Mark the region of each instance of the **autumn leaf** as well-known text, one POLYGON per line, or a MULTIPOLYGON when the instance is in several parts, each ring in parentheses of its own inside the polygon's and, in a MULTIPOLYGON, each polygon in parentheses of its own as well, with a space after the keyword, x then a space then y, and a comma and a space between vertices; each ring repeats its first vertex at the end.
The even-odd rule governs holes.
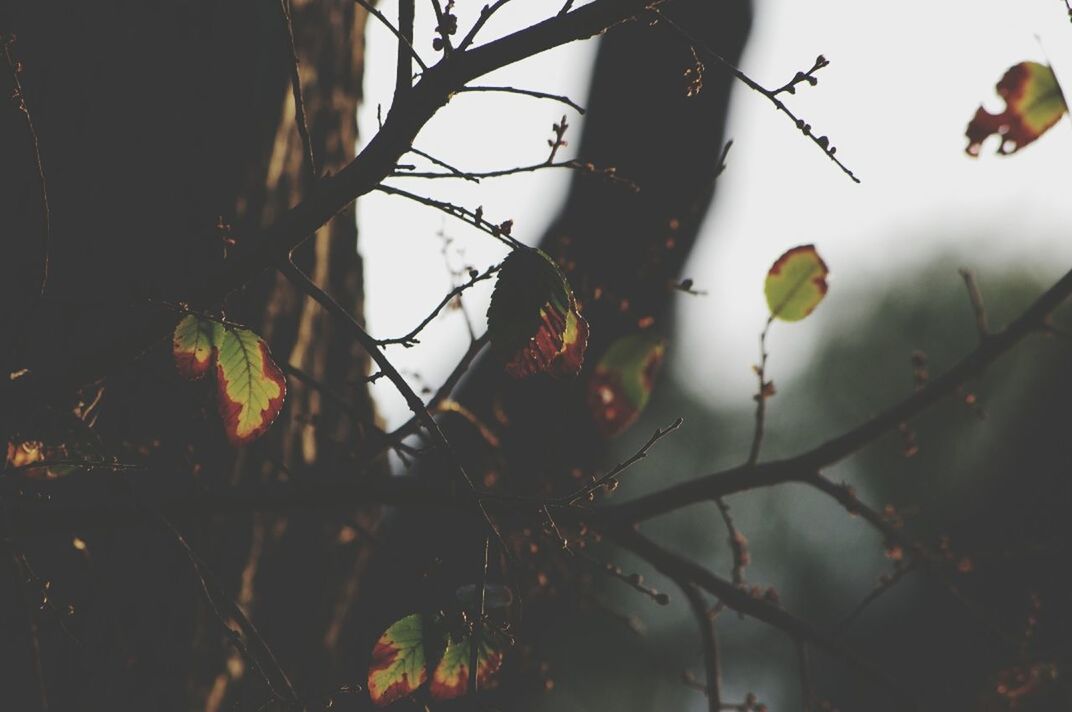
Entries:
POLYGON ((511 253, 503 262, 488 312, 489 334, 493 351, 506 363, 505 369, 512 377, 523 378, 543 371, 556 376, 576 375, 580 371, 588 337, 588 324, 580 314, 578 305, 568 282, 551 259, 542 251, 521 247, 511 253))
POLYGON ((269 427, 282 409, 286 391, 285 377, 271 358, 268 347, 262 339, 250 330, 214 322, 213 327, 213 342, 216 360, 219 411, 229 440, 236 445, 243 445, 255 439, 269 427))
POLYGON ((828 287, 826 280, 829 270, 813 245, 804 245, 790 249, 777 259, 768 272, 764 289, 771 317, 791 322, 800 320, 808 316, 818 305, 827 293, 828 287))
POLYGON ((197 380, 204 377, 209 372, 213 355, 213 322, 199 317, 193 314, 188 314, 177 325, 173 334, 173 354, 178 372, 187 380, 197 380))
POLYGON ((588 384, 587 399, 589 409, 598 430, 607 438, 622 432, 635 421, 649 400, 655 375, 663 359, 665 348, 665 340, 654 334, 646 331, 627 335, 616 340, 608 349, 597 365, 588 384))
POLYGON ((368 674, 368 690, 373 703, 379 706, 385 706, 411 694, 427 680, 424 645, 424 626, 421 614, 411 614, 400 619, 390 626, 380 637, 374 647, 368 674))
POLYGON ((978 157, 983 142, 991 135, 997 134, 1002 140, 997 152, 1002 155, 1010 154, 1029 144, 1058 122, 1067 110, 1065 100, 1055 75, 1049 66, 1034 62, 1021 62, 1008 69, 996 86, 997 92, 1006 101, 1006 108, 1001 114, 992 114, 980 107, 967 127, 966 134, 968 139, 967 154, 978 157))
MULTIPOLYGON (((432 698, 438 700, 454 699, 465 695, 468 690, 471 649, 471 638, 467 633, 457 637, 452 637, 433 674, 429 689, 432 698)), ((481 630, 477 662, 477 684, 479 689, 488 685, 501 666, 503 655, 504 642, 500 633, 489 626, 484 625, 481 630)))

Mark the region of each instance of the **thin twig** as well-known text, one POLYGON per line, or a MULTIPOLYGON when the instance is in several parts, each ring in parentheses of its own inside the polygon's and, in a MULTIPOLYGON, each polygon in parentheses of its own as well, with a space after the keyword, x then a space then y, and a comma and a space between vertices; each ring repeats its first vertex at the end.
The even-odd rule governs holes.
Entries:
POLYGON ((458 46, 458 51, 463 51, 471 45, 479 31, 487 21, 495 12, 510 0, 497 0, 490 6, 486 5, 481 9, 479 17, 461 42, 458 46))
POLYGON ((411 55, 425 73, 428 69, 428 65, 423 61, 411 42, 377 9, 367 0, 353 0, 359 5, 375 17, 394 34, 396 38, 409 49, 411 55))
POLYGON ((748 457, 746 464, 750 466, 755 465, 758 460, 764 432, 765 422, 766 402, 768 398, 772 394, 771 385, 766 379, 766 367, 769 354, 766 347, 766 341, 770 327, 775 318, 773 314, 768 318, 759 338, 760 362, 754 369, 758 380, 758 391, 754 397, 756 404, 754 433, 748 457))
POLYGON ((453 217, 460 219, 474 226, 512 248, 517 248, 522 245, 517 240, 503 232, 502 226, 494 224, 483 218, 483 210, 479 208, 475 211, 450 203, 412 193, 399 188, 380 183, 375 189, 387 194, 406 198, 441 211, 453 217))
POLYGON ((478 591, 476 613, 472 622, 471 644, 470 648, 468 678, 468 691, 474 696, 478 691, 478 665, 482 631, 485 613, 487 576, 489 559, 489 537, 484 536, 481 572, 478 584, 478 591))
POLYGON ((915 569, 918 564, 918 560, 913 558, 906 564, 898 566, 892 575, 884 575, 878 584, 833 628, 833 635, 838 638, 842 637, 865 610, 875 601, 901 581, 905 576, 915 569))
MULTIPOLYGON (((277 268, 298 288, 313 299, 345 326, 404 398, 408 406, 442 453, 450 466, 461 479, 471 492, 475 494, 477 490, 474 482, 460 461, 453 447, 421 399, 385 355, 374 340, 348 311, 317 285, 288 258, 277 259, 277 268)), ((478 499, 477 504, 489 528, 495 533, 504 552, 509 550, 497 525, 492 519, 483 502, 478 499)))
POLYGON ((904 691, 901 685, 890 677, 884 670, 862 658, 833 638, 782 608, 735 586, 732 582, 719 577, 703 567, 660 546, 631 527, 622 527, 607 533, 614 541, 645 560, 655 568, 673 580, 689 581, 703 588, 720 599, 726 606, 748 616, 767 623, 793 637, 807 640, 848 665, 860 675, 885 690, 901 709, 916 709, 916 705, 904 691))
POLYGON ((742 533, 737 529, 730 513, 730 508, 720 496, 714 499, 727 530, 727 539, 732 556, 733 563, 732 572, 732 579, 735 585, 744 586, 744 570, 749 562, 749 557, 746 540, 742 533))
POLYGON ((592 493, 609 483, 624 471, 646 457, 651 448, 660 440, 680 428, 683 423, 684 418, 678 417, 669 426, 661 429, 657 428, 647 442, 631 456, 617 465, 606 473, 571 493, 548 502, 548 504, 563 505, 576 503, 588 497, 592 493))
POLYGON ((422 320, 416 327, 406 334, 399 337, 377 340, 377 344, 383 346, 397 344, 409 346, 420 342, 416 338, 436 317, 448 304, 474 285, 495 275, 501 268, 501 264, 497 264, 472 277, 464 283, 452 289, 440 302, 431 313, 422 320))
POLYGON ((0 40, 3 44, 4 57, 10 73, 19 110, 24 114, 29 134, 38 176, 42 209, 42 267, 39 292, 40 296, 45 297, 49 275, 50 246, 51 242, 50 231, 51 221, 46 178, 40 151, 39 140, 19 76, 21 65, 12 53, 13 35, 5 37, 0 34, 0 40))
POLYGON ((585 114, 585 109, 566 96, 508 86, 466 86, 455 90, 454 94, 464 93, 485 92, 509 93, 527 96, 535 98, 555 101, 566 105, 574 109, 580 114, 585 114))
POLYGON ((978 284, 974 271, 964 268, 958 270, 965 283, 973 311, 977 329, 980 340, 985 340, 990 337, 990 332, 987 314, 981 291, 978 284))
POLYGON ((835 156, 836 150, 830 143, 827 136, 817 136, 813 133, 810 125, 800 118, 782 102, 778 95, 779 90, 771 90, 761 85, 709 46, 698 39, 681 25, 668 17, 656 7, 649 8, 653 13, 694 47, 723 66, 739 80, 751 89, 766 97, 777 109, 791 119, 799 130, 822 150, 824 154, 844 172, 855 183, 861 183, 859 178, 835 156))
MULTIPOLYGON (((474 177, 472 177, 451 165, 423 151, 411 146, 408 151, 425 158, 434 164, 446 169, 451 172, 448 174, 434 174, 437 175, 448 175, 452 177, 462 178, 475 182, 480 182, 474 177)), ((404 172, 400 172, 396 175, 415 175, 412 173, 404 172)))
POLYGON ((706 691, 709 712, 719 712, 723 709, 722 704, 720 662, 716 633, 714 627, 715 623, 708 614, 708 607, 703 595, 697 586, 687 581, 675 581, 684 593, 695 618, 699 629, 705 661, 706 691))
POLYGON ((454 50, 450 37, 447 24, 447 16, 438 0, 430 0, 436 14, 437 24, 436 30, 442 43, 442 49, 445 56, 449 56, 454 50))
POLYGON ((591 163, 574 160, 567 160, 558 162, 545 162, 511 168, 479 172, 471 171, 462 171, 452 167, 448 167, 449 173, 397 171, 390 177, 433 179, 453 178, 479 182, 480 179, 501 177, 533 172, 554 168, 564 168, 604 178, 613 183, 619 183, 629 188, 634 192, 638 192, 640 188, 634 181, 618 176, 615 168, 600 168, 591 163))
POLYGON ((290 56, 290 80, 295 110, 295 118, 298 131, 301 139, 310 176, 313 181, 317 178, 318 173, 306 116, 299 67, 299 62, 293 29, 292 18, 290 8, 290 0, 279 0, 282 15, 284 22, 290 56))
POLYGON ((212 592, 212 587, 222 591, 222 587, 200 556, 191 548, 181 533, 160 513, 141 503, 142 509, 152 515, 164 529, 168 531, 183 550, 198 580, 204 595, 219 622, 229 634, 229 638, 258 671, 273 694, 280 699, 287 699, 301 710, 307 709, 269 647, 253 624, 233 599, 228 596, 216 597, 212 592), (231 618, 238 624, 244 636, 252 642, 260 654, 253 654, 226 622, 231 618), (277 690, 268 674, 269 669, 285 691, 285 697, 277 690))

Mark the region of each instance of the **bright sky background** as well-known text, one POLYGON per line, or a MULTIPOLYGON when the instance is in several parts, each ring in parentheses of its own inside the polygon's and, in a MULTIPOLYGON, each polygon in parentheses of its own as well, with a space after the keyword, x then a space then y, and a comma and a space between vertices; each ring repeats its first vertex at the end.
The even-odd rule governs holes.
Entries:
MULTIPOLYGON (((832 270, 830 299, 881 289, 941 254, 979 271, 985 289, 986 269, 1011 264, 1032 266, 1045 278, 1056 278, 1072 261, 1072 214, 1067 198, 1072 176, 1072 123, 1066 121, 1013 157, 996 157, 990 143, 975 161, 964 154, 964 127, 981 101, 991 110, 1001 110, 993 86, 1009 66, 1021 60, 1052 61, 1059 78, 1072 82, 1072 30, 1062 0, 957 0, 866 3, 855 0, 758 0, 754 30, 741 68, 765 86, 780 85, 823 53, 832 63, 820 72, 819 85, 787 98, 793 108, 838 147, 838 154, 864 181, 855 186, 761 96, 738 86, 727 135, 735 141, 716 201, 686 272, 709 297, 683 297, 678 319, 685 325, 671 349, 675 373, 703 386, 700 394, 714 402, 748 403, 754 388, 756 337, 766 315, 761 283, 767 267, 785 248, 815 242, 832 270)), ((360 249, 366 259, 367 318, 374 336, 398 336, 417 324, 452 286, 441 249, 440 230, 452 238, 452 263, 487 267, 505 254, 501 245, 457 220, 399 198, 373 194, 359 200, 360 249)), ((419 135, 416 146, 464 169, 482 170, 540 162, 546 155, 551 125, 566 112, 572 126, 568 138, 580 139, 581 117, 557 103, 507 95, 457 95, 419 135)), ((566 173, 548 171, 472 184, 459 181, 395 181, 406 188, 473 208, 481 204, 492 221, 514 218, 516 238, 535 243, 565 196, 566 173)), ((477 84, 507 84, 567 95, 584 105, 594 41, 561 48, 479 80, 477 84)), ((391 346, 394 362, 437 386, 469 342, 464 319, 452 312, 424 332, 425 343, 410 350, 391 346)), ((366 141, 374 133, 378 103, 387 111, 393 86, 395 40, 378 22, 370 22, 364 104, 358 121, 366 141)), ((773 331, 771 374, 780 383, 807 366, 812 347, 831 321, 821 308, 807 323, 773 331)), ((512 0, 481 34, 487 40, 539 19, 549 6, 547 0, 512 0)), ((384 380, 374 391, 389 426, 406 419, 406 406, 384 380)), ((482 332, 490 285, 467 293, 466 305, 478 333, 482 332)), ((430 8, 419 2, 417 50, 432 61, 430 8)), ((458 0, 461 34, 485 2, 458 0)), ((379 4, 388 18, 397 15, 393 0, 379 4)))

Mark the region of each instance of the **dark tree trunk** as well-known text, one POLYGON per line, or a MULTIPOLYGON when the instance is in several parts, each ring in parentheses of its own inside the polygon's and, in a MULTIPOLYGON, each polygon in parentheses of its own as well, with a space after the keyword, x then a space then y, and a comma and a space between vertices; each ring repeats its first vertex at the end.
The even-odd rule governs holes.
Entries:
MULTIPOLYGON (((126 310, 160 309, 146 300, 178 302, 225 256, 228 238, 252 233, 299 199, 309 182, 289 80, 292 55, 279 2, 40 3, 16 2, 0 13, 0 31, 16 36, 10 46, 40 143, 50 208, 49 289, 38 298, 44 234, 37 173, 24 114, 13 102, 0 107, 5 192, 0 197, 7 257, 0 266, 0 366, 5 374, 20 368, 63 371, 122 331, 126 310)), ((37 624, 49 709, 257 709, 270 695, 206 605, 192 568, 171 535, 148 520, 143 530, 86 534, 88 567, 72 561, 70 536, 16 539, 13 551, 24 552, 58 601, 78 602, 66 625, 80 642, 70 640, 47 611, 34 613, 34 586, 5 585, 1 604, 6 630, 4 660, 19 661, 2 675, 13 710, 40 707, 27 620, 37 624)), ((227 315, 264 335, 278 362, 291 364, 324 383, 343 384, 350 412, 331 407, 315 392, 290 379, 286 410, 266 436, 236 456, 222 437, 210 389, 175 378, 166 343, 132 363, 114 364, 97 409, 96 427, 110 454, 125 460, 151 450, 152 469, 132 485, 142 495, 188 491, 242 481, 321 477, 345 462, 373 414, 366 387, 367 356, 333 331, 323 313, 274 274, 265 274, 229 301, 227 315)), ((374 508, 347 516, 245 516, 174 523, 257 625, 302 695, 322 700, 355 677, 335 665, 353 642, 339 639, 368 549, 350 525, 373 529, 379 516, 374 508)), ((319 170, 336 171, 353 158, 357 139, 356 112, 361 93, 365 12, 351 2, 292 0, 294 35, 313 150, 319 170)), ((320 285, 359 316, 363 309, 362 273, 352 207, 325 226, 294 257, 320 285)), ((4 431, 21 435, 43 416, 7 416, 4 431)), ((383 467, 374 466, 347 476, 383 476, 383 467)), ((1 87, 6 98, 14 90, 6 73, 1 87)))

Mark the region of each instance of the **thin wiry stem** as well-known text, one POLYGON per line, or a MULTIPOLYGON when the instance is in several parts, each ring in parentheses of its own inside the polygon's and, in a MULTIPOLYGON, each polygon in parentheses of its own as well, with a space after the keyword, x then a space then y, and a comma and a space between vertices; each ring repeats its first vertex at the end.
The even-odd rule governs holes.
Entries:
POLYGON ((376 18, 395 35, 404 46, 408 48, 413 58, 421 68, 421 70, 426 72, 429 66, 423 61, 411 42, 386 17, 367 0, 353 0, 359 5, 376 18))
POLYGON ((720 662, 716 632, 714 628, 714 621, 709 614, 707 603, 698 587, 692 583, 680 580, 676 581, 686 597, 699 628, 705 661, 706 691, 709 712, 720 712, 722 705, 720 662))
POLYGON ((390 177, 407 178, 434 179, 462 179, 477 182, 484 178, 495 178, 534 172, 547 169, 561 168, 572 170, 602 178, 614 183, 619 183, 636 193, 640 190, 639 186, 631 180, 618 176, 614 168, 601 169, 591 163, 587 163, 576 160, 567 160, 558 162, 545 162, 512 168, 478 172, 464 171, 448 166, 449 173, 402 171, 397 171, 390 177))
POLYGON ((585 109, 566 96, 508 86, 466 86, 456 90, 454 94, 463 93, 492 92, 497 93, 508 93, 555 101, 566 105, 572 108, 582 115, 585 114, 585 109))
POLYGON ((376 189, 387 194, 406 198, 441 211, 456 218, 461 219, 493 237, 508 246, 515 249, 523 246, 517 240, 503 233, 502 227, 494 224, 484 218, 482 210, 479 209, 475 211, 450 203, 412 193, 396 187, 384 184, 380 184, 376 189))
MULTIPOLYGON (((455 450, 421 399, 389 360, 374 340, 348 311, 318 286, 288 258, 279 258, 277 268, 297 287, 320 304, 325 310, 345 326, 404 398, 408 406, 425 429, 450 466, 454 470, 471 492, 476 493, 475 483, 462 464, 455 450)), ((488 526, 496 535, 504 551, 509 551, 498 527, 492 519, 482 501, 478 500, 477 504, 488 526)))
POLYGON ((8 67, 14 88, 18 107, 25 117, 38 176, 42 211, 42 262, 39 294, 43 297, 46 293, 49 275, 51 233, 51 223, 47 185, 43 163, 41 158, 39 141, 35 126, 25 96, 19 75, 21 65, 12 53, 13 36, 1 38, 5 60, 8 67))
POLYGON ((490 17, 499 9, 510 0, 497 0, 490 6, 485 5, 482 9, 479 16, 470 30, 458 46, 458 51, 463 51, 472 44, 480 30, 490 17))
POLYGON ((836 149, 830 145, 829 140, 826 136, 816 136, 812 131, 810 125, 796 115, 778 96, 779 90, 771 90, 761 85, 720 54, 698 39, 685 28, 667 16, 655 6, 650 10, 696 49, 720 64, 748 87, 767 98, 777 109, 793 121, 797 128, 823 151, 831 161, 837 165, 854 183, 861 183, 860 179, 839 159, 835 155, 836 149))
POLYGON ((480 282, 488 279, 497 273, 501 268, 501 264, 497 264, 474 276, 464 283, 454 288, 445 296, 431 313, 426 317, 416 327, 406 334, 400 337, 377 340, 378 344, 382 346, 397 344, 408 346, 419 343, 416 338, 436 317, 446 306, 468 289, 480 282))
POLYGON ((768 357, 768 352, 766 346, 766 341, 770 327, 774 320, 774 316, 772 314, 767 320, 759 338, 760 362, 755 369, 758 381, 758 391, 754 397, 756 401, 755 422, 753 437, 746 465, 752 466, 758 461, 764 433, 765 423, 766 402, 769 395, 770 385, 766 379, 766 368, 768 357))
POLYGON ((287 38, 290 57, 289 67, 291 88, 295 107, 295 119, 305 156, 311 179, 315 180, 318 173, 307 121, 299 68, 299 63, 293 29, 292 18, 290 8, 290 0, 279 0, 287 38))

